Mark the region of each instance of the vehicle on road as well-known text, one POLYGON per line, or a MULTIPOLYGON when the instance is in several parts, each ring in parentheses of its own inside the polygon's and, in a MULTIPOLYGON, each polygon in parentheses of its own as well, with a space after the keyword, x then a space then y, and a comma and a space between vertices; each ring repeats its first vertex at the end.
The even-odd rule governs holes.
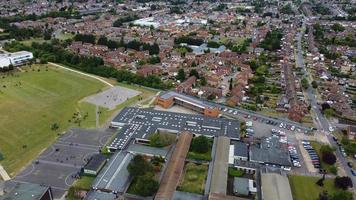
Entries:
POLYGON ((347 164, 351 169, 353 166, 353 164, 351 162, 347 162, 347 164))
POLYGON ((356 176, 356 170, 351 169, 351 172, 353 176, 356 176))

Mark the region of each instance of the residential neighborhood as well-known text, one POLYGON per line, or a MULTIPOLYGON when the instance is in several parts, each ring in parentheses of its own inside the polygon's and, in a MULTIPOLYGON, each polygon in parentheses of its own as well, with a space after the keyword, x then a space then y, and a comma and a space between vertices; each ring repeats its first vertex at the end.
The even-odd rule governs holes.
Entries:
POLYGON ((5 0, 0 2, 0 129, 0 200, 17 199, 101 199, 105 200, 122 199, 209 199, 322 200, 356 200, 356 30, 355 15, 356 1, 308 0, 304 1, 258 0, 249 1, 241 0, 216 1, 186 0, 159 1, 143 0, 32 0, 5 0))

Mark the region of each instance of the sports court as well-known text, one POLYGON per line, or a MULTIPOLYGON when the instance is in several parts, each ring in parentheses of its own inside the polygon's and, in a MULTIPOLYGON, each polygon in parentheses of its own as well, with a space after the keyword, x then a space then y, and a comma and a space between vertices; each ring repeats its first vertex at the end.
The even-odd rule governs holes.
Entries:
POLYGON ((116 86, 109 89, 94 95, 87 97, 84 99, 85 101, 111 110, 114 109, 120 104, 131 98, 141 94, 141 92, 136 90, 131 89, 119 86, 116 86))
POLYGON ((98 152, 100 148, 110 137, 112 133, 104 132, 104 131, 80 129, 71 129, 65 134, 58 138, 56 142, 44 151, 30 164, 14 178, 14 182, 27 182, 48 185, 52 187, 55 198, 60 198, 75 180, 74 176, 79 173, 81 168, 85 165, 88 159, 94 154, 98 152))

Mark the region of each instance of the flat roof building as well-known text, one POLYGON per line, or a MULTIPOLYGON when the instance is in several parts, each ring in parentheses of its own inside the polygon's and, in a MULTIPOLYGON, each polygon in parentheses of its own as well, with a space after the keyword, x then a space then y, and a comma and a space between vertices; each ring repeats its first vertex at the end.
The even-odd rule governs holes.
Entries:
POLYGON ((220 136, 217 140, 217 144, 216 148, 215 159, 213 164, 212 181, 211 179, 210 192, 213 193, 222 194, 226 195, 227 186, 228 172, 229 151, 230 143, 230 138, 224 136, 220 136))
POLYGON ((288 178, 279 174, 275 173, 262 173, 261 176, 261 180, 262 184, 261 185, 262 191, 262 195, 264 200, 293 200, 293 199, 289 182, 288 178))
POLYGON ((53 200, 53 196, 52 191, 50 187, 37 184, 29 183, 17 183, 9 190, 11 191, 5 191, 4 195, 0 196, 0 200, 53 200))
POLYGON ((84 172, 85 174, 94 175, 96 176, 104 166, 106 164, 107 160, 107 159, 104 155, 100 154, 96 154, 92 156, 88 162, 84 167, 84 172))
POLYGON ((33 55, 31 52, 25 51, 18 51, 20 52, 8 53, 4 54, 0 54, 0 68, 8 67, 11 65, 16 66, 21 65, 30 60, 33 59, 33 55))
POLYGON ((175 104, 179 105, 192 110, 199 113, 212 117, 218 117, 220 113, 219 109, 217 106, 210 103, 190 96, 175 92, 171 91, 167 91, 169 92, 164 92, 156 98, 156 104, 162 107, 167 109, 175 104))
POLYGON ((250 153, 249 157, 251 162, 256 162, 264 165, 268 165, 276 167, 290 167, 291 165, 290 158, 288 152, 288 150, 284 147, 282 143, 279 142, 278 138, 273 137, 270 137, 263 139, 259 145, 251 145, 250 148, 250 153))
POLYGON ((116 137, 108 147, 110 151, 114 151, 118 149, 122 149, 127 145, 129 140, 134 139, 138 141, 148 141, 149 136, 158 130, 173 133, 179 133, 185 131, 191 132, 196 135, 204 135, 208 137, 226 136, 236 140, 240 140, 240 135, 239 131, 240 125, 240 121, 220 118, 214 118, 206 116, 160 111, 149 109, 130 107, 126 107, 112 120, 111 125, 113 127, 121 127, 116 137))

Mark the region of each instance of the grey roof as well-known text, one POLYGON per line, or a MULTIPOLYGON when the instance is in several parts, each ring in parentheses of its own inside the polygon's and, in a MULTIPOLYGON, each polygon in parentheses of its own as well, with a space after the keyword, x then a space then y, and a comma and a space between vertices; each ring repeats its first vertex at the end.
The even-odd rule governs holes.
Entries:
POLYGON ((213 170, 211 183, 210 192, 213 193, 226 194, 227 185, 228 173, 228 165, 229 155, 230 139, 227 137, 222 136, 217 138, 217 143, 215 157, 215 159, 213 165, 213 170))
POLYGON ((248 155, 248 145, 247 147, 246 143, 238 141, 237 141, 233 143, 234 145, 234 156, 246 157, 247 159, 248 155))
POLYGON ((104 155, 100 154, 97 154, 93 155, 89 161, 85 166, 84 169, 92 170, 95 171, 99 171, 104 162, 106 162, 106 158, 107 159, 104 155))
POLYGON ((111 193, 102 192, 98 191, 90 191, 86 197, 85 196, 85 200, 114 200, 116 198, 115 194, 111 193))
POLYGON ((191 103, 195 104, 201 107, 214 108, 218 107, 217 106, 207 101, 205 101, 201 99, 196 98, 192 96, 190 96, 180 93, 173 91, 165 91, 167 92, 163 92, 160 94, 160 98, 164 99, 168 99, 172 97, 174 98, 178 98, 181 100, 187 101, 191 103))
POLYGON ((264 200, 293 200, 290 186, 288 178, 279 174, 273 173, 268 173, 264 174, 264 172, 261 176, 262 189, 263 197, 264 200))
POLYGON ((270 137, 263 140, 262 141, 260 145, 254 145, 250 146, 250 161, 262 163, 271 165, 284 166, 291 166, 291 164, 287 149, 283 147, 281 143, 277 140, 279 139, 274 137, 270 137))
POLYGON ((102 170, 94 181, 93 188, 96 189, 107 190, 115 192, 123 192, 129 180, 130 175, 127 169, 127 166, 130 162, 133 157, 133 155, 129 153, 125 153, 120 151, 121 152, 116 152, 112 157, 109 162, 103 170, 102 170))
POLYGON ((184 131, 188 131, 195 134, 200 134, 212 137, 217 136, 227 136, 231 138, 239 139, 240 135, 239 131, 240 121, 221 118, 216 118, 199 115, 186 114, 162 111, 159 111, 151 109, 129 107, 125 107, 111 122, 112 125, 116 124, 122 126, 122 127, 117 136, 109 147, 112 149, 123 149, 131 138, 148 139, 149 135, 153 133, 158 129, 165 130, 176 133, 184 131))
POLYGON ((236 177, 235 176, 233 185, 234 189, 234 192, 239 194, 241 195, 245 195, 245 196, 249 195, 249 179, 246 178, 236 177))
POLYGON ((172 200, 188 200, 186 199, 193 200, 202 200, 205 198, 202 195, 191 193, 179 191, 175 191, 173 196, 172 200))
POLYGON ((49 187, 31 183, 16 183, 16 185, 7 193, 3 196, 0 196, 0 199, 3 200, 37 200, 41 198, 49 188, 49 187))
POLYGON ((136 153, 141 154, 152 155, 157 156, 166 157, 166 156, 168 152, 166 149, 162 148, 158 148, 145 145, 135 144, 131 144, 128 148, 128 150, 126 151, 136 154, 136 153))

